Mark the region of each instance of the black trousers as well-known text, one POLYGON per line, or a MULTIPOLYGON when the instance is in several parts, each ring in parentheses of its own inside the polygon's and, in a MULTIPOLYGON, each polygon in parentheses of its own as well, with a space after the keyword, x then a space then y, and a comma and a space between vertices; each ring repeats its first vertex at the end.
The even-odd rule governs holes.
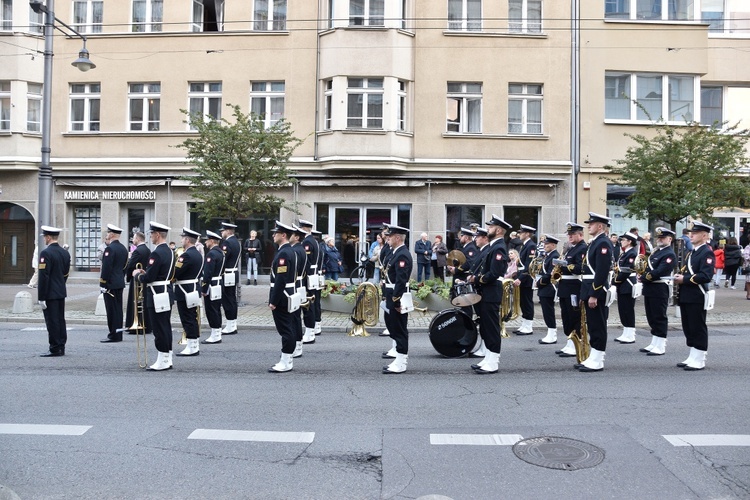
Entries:
POLYGON ((396 342, 396 351, 400 354, 408 354, 408 314, 401 314, 395 310, 394 304, 392 298, 392 291, 386 293, 386 305, 390 313, 386 315, 386 326, 389 331, 391 339, 396 342))
POLYGON ((556 328, 556 321, 554 301, 555 297, 539 297, 539 299, 543 316, 547 328, 556 328))
MULTIPOLYGON (((304 324, 305 328, 314 328, 316 319, 315 303, 318 302, 316 298, 310 305, 307 309, 302 309, 302 317, 304 324)), ((309 290, 306 292, 307 296, 315 296, 315 290, 309 290)))
POLYGON ((622 326, 625 327, 631 328, 635 327, 635 311, 634 311, 636 299, 632 298, 632 293, 625 293, 617 295, 618 310, 622 326))
POLYGON ((606 351, 607 335, 607 326, 608 308, 603 303, 604 301, 600 299, 596 307, 592 309, 588 306, 588 301, 585 301, 586 315, 586 321, 590 344, 591 348, 601 351, 606 351))
MULTIPOLYGON (((128 295, 126 307, 125 323, 124 324, 125 328, 128 328, 133 325, 134 321, 134 312, 135 308, 134 301, 134 281, 131 279, 128 290, 128 295)), ((146 333, 151 333, 152 329, 149 323, 144 310, 143 319, 142 317, 143 324, 146 333)))
POLYGON ((571 305, 571 297, 560 297, 561 316, 563 325, 563 334, 567 336, 574 331, 579 332, 581 327, 581 314, 580 307, 571 305))
POLYGON ((315 322, 322 322, 322 317, 321 296, 322 290, 315 290, 314 293, 315 297, 315 301, 313 306, 315 310, 315 322))
POLYGON ((500 353, 501 349, 501 342, 499 316, 500 302, 490 302, 483 299, 474 306, 479 316, 479 328, 481 337, 485 344, 486 349, 494 353, 500 353))
POLYGON ((222 297, 221 304, 224 310, 224 315, 227 320, 236 320, 238 312, 237 299, 237 293, 236 286, 229 287, 222 285, 222 297))
POLYGON ((520 288, 520 306, 523 319, 530 320, 534 320, 534 313, 533 290, 531 287, 526 287, 522 285, 520 288))
POLYGON ((65 347, 67 340, 67 334, 65 318, 65 299, 48 299, 46 302, 47 308, 43 310, 43 313, 48 333, 49 351, 53 353, 65 352, 65 347))
POLYGON ((122 330, 116 331, 123 328, 123 312, 122 303, 123 289, 119 289, 117 290, 110 290, 109 293, 104 293, 103 296, 109 333, 108 334, 108 338, 115 339, 122 339, 122 330))
POLYGON ((197 339, 200 337, 199 316, 199 307, 191 308, 187 307, 186 301, 176 301, 177 303, 180 320, 183 328, 186 334, 186 338, 191 339, 197 339))
POLYGON ((153 332, 155 348, 160 352, 166 353, 172 350, 172 345, 171 310, 157 313, 153 307, 147 307, 146 312, 153 327, 153 332))
POLYGON ((651 329, 652 335, 663 338, 667 338, 668 322, 667 314, 668 304, 668 296, 647 296, 649 297, 644 296, 644 303, 647 320, 651 329))
POLYGON ((302 307, 296 311, 290 314, 293 316, 293 323, 295 331, 295 342, 302 341, 303 337, 302 318, 302 307))
POLYGON ((694 303, 686 304, 680 303, 681 319, 682 326, 686 341, 687 346, 703 351, 707 351, 708 345, 708 334, 706 322, 706 312, 703 308, 703 304, 694 303))
POLYGON ((221 328, 222 322, 221 309, 221 305, 222 301, 220 300, 211 301, 208 296, 204 296, 204 302, 206 318, 211 328, 221 328))
POLYGON ((277 307, 272 311, 272 315, 277 331, 281 337, 282 343, 282 353, 289 354, 293 354, 296 346, 296 331, 293 324, 295 320, 293 313, 289 313, 285 308, 277 307))

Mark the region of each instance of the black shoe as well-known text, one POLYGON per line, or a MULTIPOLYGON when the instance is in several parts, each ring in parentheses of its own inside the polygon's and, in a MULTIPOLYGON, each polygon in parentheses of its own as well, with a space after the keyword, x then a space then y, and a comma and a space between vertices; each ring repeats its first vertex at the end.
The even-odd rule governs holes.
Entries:
POLYGON ((599 372, 603 370, 603 368, 596 369, 592 369, 585 366, 581 366, 579 369, 579 372, 599 372))
POLYGON ((665 354, 663 353, 655 353, 652 351, 651 351, 647 353, 647 356, 661 356, 665 354))
POLYGON ((384 359, 395 359, 395 356, 388 355, 387 351, 381 354, 381 358, 384 359))
POLYGON ((559 357, 563 358, 572 357, 576 357, 576 354, 571 354, 563 352, 562 351, 559 355, 559 357))
POLYGON ((533 334, 533 330, 532 332, 526 332, 516 331, 512 333, 514 333, 519 336, 524 336, 531 335, 533 334))
POLYGON ((40 355, 40 357, 56 357, 63 356, 65 355, 64 351, 56 351, 54 352, 50 351, 40 355))
POLYGON ((498 373, 498 370, 491 371, 487 371, 483 369, 481 367, 473 372, 476 374, 482 375, 485 374, 491 374, 498 373))
POLYGON ((471 352, 473 353, 469 353, 468 356, 470 358, 483 358, 486 356, 479 354, 478 354, 471 352))
POLYGON ((644 346, 644 348, 640 348, 639 351, 640 352, 645 353, 649 353, 651 352, 648 348, 647 350, 644 346))
POLYGON ((234 335, 238 333, 238 330, 233 330, 235 331, 227 332, 222 332, 222 336, 227 335, 234 335))
POLYGON ((474 370, 480 370, 482 367, 478 364, 472 364, 471 367, 474 370))
POLYGON ((550 345, 557 344, 557 340, 556 340, 552 342, 543 342, 542 339, 538 339, 538 343, 544 345, 550 345))
POLYGON ((697 368, 686 365, 684 368, 685 371, 700 371, 704 369, 704 367, 702 368, 697 368))
POLYGON ((250 280, 248 280, 250 279, 246 280, 246 285, 250 286, 248 285, 250 285, 250 280))
POLYGON ((207 338, 206 340, 204 340, 200 341, 200 344, 206 344, 211 345, 218 344, 222 343, 222 340, 220 339, 217 341, 213 342, 209 342, 207 338))
POLYGON ((583 367, 582 363, 576 363, 572 366, 576 369, 580 369, 579 370, 583 367))
POLYGON ((116 339, 118 338, 112 338, 108 337, 100 341, 100 343, 109 343, 122 342, 122 338, 116 339))
POLYGON ((314 344, 316 341, 314 337, 313 340, 305 341, 303 341, 303 345, 307 345, 314 344))
POLYGON ((175 356, 181 356, 185 357, 192 356, 196 356, 200 354, 200 351, 198 351, 191 354, 189 354, 175 353, 175 356))
POLYGON ((383 337, 387 337, 391 335, 388 333, 382 332, 378 334, 380 335, 379 336, 383 337))
POLYGON ((257 280, 258 279, 254 280, 254 286, 257 286, 257 280))
POLYGON ((616 339, 613 340, 621 344, 632 344, 636 342, 634 341, 623 341, 616 339))

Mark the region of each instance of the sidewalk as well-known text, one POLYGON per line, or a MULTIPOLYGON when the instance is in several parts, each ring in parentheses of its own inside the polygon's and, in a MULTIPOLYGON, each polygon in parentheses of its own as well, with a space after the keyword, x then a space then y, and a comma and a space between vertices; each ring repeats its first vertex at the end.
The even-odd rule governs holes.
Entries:
MULTIPOLYGON (((0 322, 29 323, 44 323, 41 308, 36 304, 37 291, 24 285, 0 285, 0 322), (15 297, 18 292, 30 292, 34 307, 33 313, 17 314, 12 313, 15 297)), ((750 301, 745 299, 744 280, 738 279, 736 290, 717 288, 716 307, 707 313, 709 326, 734 325, 750 325, 750 301)), ((269 291, 267 277, 256 286, 242 286, 241 304, 239 308, 238 325, 243 330, 266 329, 274 329, 271 312, 267 305, 269 291)), ((68 284, 68 297, 66 303, 66 317, 68 324, 89 325, 106 325, 106 317, 102 315, 95 315, 97 300, 99 295, 98 282, 89 284, 68 284)), ((329 331, 346 332, 352 325, 348 314, 323 311, 323 328, 329 331)), ((409 314, 409 330, 428 332, 431 319, 437 312, 430 311, 425 314, 418 312, 409 314)), ((638 329, 647 327, 642 298, 636 302, 636 322, 638 329)), ((610 310, 609 326, 611 334, 620 328, 616 303, 610 310)), ((535 313, 534 327, 541 331, 545 328, 538 302, 535 313)), ((670 327, 680 329, 680 320, 674 317, 675 308, 670 308, 670 327)), ((378 326, 367 329, 372 334, 378 334, 384 327, 382 319, 378 326)), ((173 325, 180 326, 176 306, 173 310, 172 321, 173 325)), ((517 320, 507 325, 510 332, 521 322, 517 320)), ((558 332, 561 325, 558 312, 558 332)))

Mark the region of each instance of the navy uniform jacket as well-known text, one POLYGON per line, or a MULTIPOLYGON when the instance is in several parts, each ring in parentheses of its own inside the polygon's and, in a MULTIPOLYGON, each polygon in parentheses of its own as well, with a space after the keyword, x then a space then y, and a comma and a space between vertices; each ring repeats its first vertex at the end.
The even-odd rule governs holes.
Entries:
POLYGON ((38 300, 42 301, 60 299, 66 298, 66 283, 70 268, 70 254, 55 242, 52 243, 40 253, 38 267, 39 274, 38 285, 38 300))
POLYGON ((635 271, 633 269, 634 262, 638 254, 637 249, 633 247, 622 253, 619 256, 617 265, 619 269, 626 268, 632 269, 629 271, 618 271, 613 280, 613 284, 616 286, 618 295, 626 294, 628 295, 632 294, 632 288, 636 281, 635 271))
POLYGON ((180 284, 175 286, 175 297, 177 301, 185 301, 185 293, 193 292, 200 281, 203 267, 203 258, 195 246, 191 246, 178 257, 175 266, 175 270, 174 277, 175 281, 191 280, 195 279, 199 280, 195 283, 180 284))
POLYGON ((589 245, 587 250, 585 263, 583 267, 584 273, 584 278, 581 284, 581 289, 580 296, 581 300, 587 301, 590 297, 594 297, 601 302, 605 301, 610 280, 609 275, 613 262, 613 246, 609 238, 605 233, 602 233, 592 240, 589 245), (593 280, 590 278, 593 271, 593 280))
POLYGON ((289 243, 284 243, 278 250, 275 255, 271 268, 270 281, 271 279, 271 287, 269 297, 269 304, 281 309, 287 310, 288 300, 284 292, 291 294, 294 292, 295 272, 295 252, 289 243))
POLYGON ((118 240, 114 240, 109 243, 102 256, 102 263, 100 275, 100 286, 109 290, 125 289, 125 269, 128 259, 128 252, 124 245, 118 240))
POLYGON ((533 280, 528 273, 531 261, 535 258, 537 249, 536 245, 532 239, 528 239, 523 245, 519 252, 519 260, 523 268, 519 265, 518 277, 523 287, 533 287, 533 280))
POLYGON ((317 274, 319 269, 318 264, 320 250, 318 242, 315 239, 313 235, 309 234, 301 243, 306 255, 306 263, 305 276, 311 276, 317 274))
POLYGON ((642 277, 643 289, 642 293, 644 297, 660 297, 664 298, 669 296, 669 284, 662 279, 670 279, 676 265, 676 256, 671 247, 657 248, 648 256, 648 262, 646 271, 642 277))
POLYGON ((235 269, 235 283, 238 283, 239 277, 239 269, 241 254, 241 245, 235 235, 232 235, 222 242, 222 249, 225 254, 225 270, 231 269, 235 269))
POLYGON ((224 266, 225 256, 219 245, 216 245, 205 253, 201 290, 203 295, 209 295, 209 287, 212 283, 214 285, 222 283, 221 281, 213 278, 221 277, 224 266))
MULTIPOLYGON (((465 263, 457 266, 454 274, 457 279, 465 280, 471 273, 471 270, 479 257, 479 250, 473 241, 469 241, 460 251, 465 255, 466 259, 465 263)), ((448 262, 447 265, 453 265, 453 262, 448 262)))
POLYGON ((573 276, 580 277, 584 272, 583 261, 588 247, 585 241, 582 240, 574 246, 569 248, 565 255, 565 259, 568 263, 567 267, 562 267, 562 278, 558 284, 558 297, 568 299, 573 295, 580 296, 581 286, 581 281, 578 279, 569 279, 565 276, 573 276))
POLYGON ((411 274, 413 265, 413 260, 411 254, 408 250, 408 247, 404 244, 394 250, 390 256, 387 271, 387 281, 394 285, 392 300, 395 307, 400 307, 400 301, 407 288, 411 274))
MULTIPOLYGON (((171 280, 174 268, 175 254, 166 243, 160 244, 151 252, 145 274, 138 274, 138 280, 145 284, 162 282, 171 280)), ((166 290, 169 294, 171 304, 174 300, 174 293, 172 283, 164 285, 146 286, 147 291, 146 296, 146 307, 154 307, 153 298, 153 293, 162 293, 166 290)))
POLYGON ((293 250, 296 256, 296 260, 294 262, 296 265, 296 271, 295 275, 297 281, 296 288, 298 288, 306 286, 306 277, 307 259, 307 255, 303 246, 301 243, 296 243, 298 244, 292 246, 292 250, 293 250))
POLYGON ((704 293, 707 289, 706 284, 710 284, 713 278, 715 263, 715 256, 709 245, 703 244, 692 251, 688 254, 685 260, 686 264, 683 268, 682 272, 684 280, 679 289, 679 304, 703 304, 704 300, 704 293), (700 288, 704 288, 702 292, 700 288))
POLYGON ((132 252, 125 268, 125 276, 127 281, 129 282, 136 267, 140 263, 143 269, 146 269, 151 251, 144 243, 140 243, 132 252))
POLYGON ((508 264, 508 254, 503 237, 497 237, 488 245, 482 250, 484 251, 482 263, 477 279, 479 286, 479 291, 483 301, 500 303, 502 299, 502 288, 501 283, 507 270, 508 264))
POLYGON ((556 249, 544 256, 544 259, 537 283, 539 297, 554 297, 557 292, 557 287, 551 283, 551 273, 554 267, 553 260, 559 258, 559 253, 556 249))

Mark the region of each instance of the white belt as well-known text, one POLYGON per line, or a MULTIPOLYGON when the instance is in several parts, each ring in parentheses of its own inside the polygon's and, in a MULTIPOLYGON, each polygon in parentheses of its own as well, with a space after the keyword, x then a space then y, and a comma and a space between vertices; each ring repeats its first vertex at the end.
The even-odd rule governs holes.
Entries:
POLYGON ((565 275, 561 276, 562 281, 563 280, 579 280, 580 282, 581 277, 577 275, 565 275))
POLYGON ((587 280, 593 280, 595 279, 595 275, 581 275, 582 279, 587 280))
POLYGON ((385 284, 385 287, 389 289, 393 289, 395 288, 395 284, 385 284))
POLYGON ((174 283, 178 285, 192 284, 196 284, 198 283, 198 279, 196 278, 197 279, 185 280, 179 280, 174 283))
MULTIPOLYGON (((287 283, 285 286, 285 288, 294 288, 295 286, 295 284, 293 283, 287 283)), ((270 283, 270 288, 274 288, 274 286, 275 286, 273 282, 270 283)))
POLYGON ((317 265, 312 265, 311 264, 310 269, 317 269, 317 265))
POLYGON ((170 281, 168 280, 164 281, 160 281, 146 284, 150 287, 159 286, 165 286, 170 284, 170 281))
POLYGON ((651 281, 648 283, 656 283, 667 284, 671 284, 672 282, 672 280, 666 280, 662 278, 663 279, 660 279, 655 281, 651 281))
POLYGON ((228 268, 230 269, 225 269, 224 272, 226 274, 232 272, 237 272, 238 268, 228 268))
POLYGON ((218 276, 210 278, 211 281, 217 281, 217 282, 221 280, 222 278, 221 276, 218 276))

